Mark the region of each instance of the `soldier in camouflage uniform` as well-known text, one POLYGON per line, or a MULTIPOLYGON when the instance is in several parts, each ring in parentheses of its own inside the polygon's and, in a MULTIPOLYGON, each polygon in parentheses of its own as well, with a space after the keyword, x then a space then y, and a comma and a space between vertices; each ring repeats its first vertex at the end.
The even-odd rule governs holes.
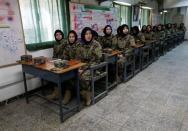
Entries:
POLYGON ((151 25, 148 25, 145 33, 144 32, 145 40, 155 40, 154 34, 151 29, 151 25))
POLYGON ((186 32, 186 26, 185 28, 184 23, 181 23, 179 29, 179 30, 183 30, 181 31, 186 32))
POLYGON ((152 31, 154 34, 157 30, 157 26, 153 26, 152 31))
POLYGON ((132 34, 135 40, 136 45, 141 46, 143 46, 145 43, 145 38, 142 32, 140 32, 138 26, 134 26, 133 29, 133 34, 132 34))
POLYGON ((147 26, 145 25, 143 25, 141 31, 143 34, 146 32, 147 26))
POLYGON ((160 23, 157 27, 157 30, 154 35, 155 35, 156 40, 161 42, 160 43, 159 49, 161 54, 165 53, 164 52, 165 44, 165 32, 162 28, 162 26, 160 23))
POLYGON ((181 23, 178 30, 179 30, 180 34, 183 35, 183 40, 185 35, 186 30, 186 26, 185 28, 184 23, 181 23))
POLYGON ((157 40, 164 39, 165 39, 165 33, 162 29, 162 27, 160 23, 157 27, 157 31, 155 33, 155 37, 157 40))
POLYGON ((94 30, 92 30, 93 38, 95 40, 99 42, 101 40, 101 36, 99 36, 97 32, 94 30))
POLYGON ((108 48, 112 48, 112 40, 114 37, 114 35, 112 33, 112 27, 110 25, 106 25, 104 28, 103 32, 104 34, 105 35, 101 37, 100 42, 101 45, 103 49, 108 48))
MULTIPOLYGON (((75 31, 71 30, 68 34, 68 40, 66 40, 65 45, 64 51, 63 54, 63 58, 61 59, 68 60, 76 59, 76 51, 79 43, 78 43, 77 39, 77 35, 75 31)), ((63 104, 68 104, 71 99, 71 92, 73 85, 74 87, 74 82, 72 80, 68 80, 70 81, 67 81, 63 84, 65 84, 65 92, 63 100, 63 104)))
POLYGON ((120 35, 119 37, 115 37, 113 40, 113 47, 112 45, 113 49, 115 49, 123 52, 121 53, 123 54, 119 55, 118 66, 118 72, 119 80, 122 81, 124 76, 123 74, 124 70, 124 64, 127 60, 125 56, 123 55, 125 52, 129 53, 127 52, 132 52, 133 50, 132 46, 133 47, 137 47, 136 43, 135 45, 135 41, 133 37, 133 35, 132 37, 129 33, 129 29, 128 25, 125 24, 121 26, 120 31, 120 35))
POLYGON ((172 34, 172 27, 170 23, 169 22, 166 26, 166 37, 170 37, 172 34))
POLYGON ((117 35, 116 33, 115 37, 119 37, 120 36, 120 32, 121 26, 118 26, 117 31, 117 35))
POLYGON ((177 27, 176 29, 177 25, 176 22, 175 24, 172 24, 172 28, 171 32, 173 36, 174 35, 175 38, 177 35, 177 27))
POLYGON ((63 59, 68 60, 75 59, 76 57, 76 50, 79 43, 78 44, 77 37, 77 33, 75 31, 71 30, 68 35, 68 40, 66 42, 63 54, 63 59))
POLYGON ((60 30, 56 30, 54 34, 54 35, 56 42, 54 43, 53 52, 53 58, 61 58, 63 54, 64 46, 65 45, 64 42, 65 44, 64 36, 63 32, 60 30))
MULTIPOLYGON (((114 37, 115 37, 112 33, 112 27, 110 25, 106 25, 104 28, 104 31, 103 29, 104 36, 101 37, 100 43, 103 49, 103 52, 108 53, 112 51, 112 42, 114 37)), ((113 82, 115 78, 114 75, 115 72, 116 74, 116 65, 114 64, 109 64, 108 67, 109 67, 108 70, 108 82, 114 83, 113 82)))
POLYGON ((92 29, 88 27, 85 27, 82 31, 81 36, 82 44, 80 44, 78 45, 77 54, 77 59, 83 61, 81 62, 87 63, 87 65, 83 67, 85 68, 80 69, 80 81, 81 93, 80 91, 81 96, 85 99, 85 103, 87 106, 90 105, 91 101, 91 93, 90 84, 91 76, 89 68, 92 64, 93 65, 100 63, 102 56, 102 49, 101 45, 97 41, 93 39, 92 29))
MULTIPOLYGON (((56 43, 54 43, 53 52, 53 58, 62 58, 63 56, 64 47, 66 42, 66 40, 64 40, 64 35, 62 31, 60 30, 56 30, 54 34, 54 37, 56 41, 56 43)), ((52 94, 48 95, 47 98, 50 99, 58 99, 59 95, 59 92, 57 87, 54 87, 54 92, 53 90, 52 94)))

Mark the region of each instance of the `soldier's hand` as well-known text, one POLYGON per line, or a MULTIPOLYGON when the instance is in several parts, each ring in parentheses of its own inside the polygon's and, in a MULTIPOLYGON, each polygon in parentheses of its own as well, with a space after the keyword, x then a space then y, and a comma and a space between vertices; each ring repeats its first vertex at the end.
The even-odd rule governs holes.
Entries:
POLYGON ((82 74, 83 70, 81 69, 79 69, 79 74, 82 74))
POLYGON ((122 58, 124 56, 121 54, 119 54, 118 57, 122 58))

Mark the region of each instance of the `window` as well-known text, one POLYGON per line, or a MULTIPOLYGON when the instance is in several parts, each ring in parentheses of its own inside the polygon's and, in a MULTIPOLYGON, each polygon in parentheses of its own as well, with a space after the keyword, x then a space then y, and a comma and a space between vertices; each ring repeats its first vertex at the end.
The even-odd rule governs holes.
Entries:
POLYGON ((115 3, 114 2, 114 7, 116 7, 119 11, 119 12, 118 16, 120 20, 120 25, 125 24, 126 24, 130 27, 131 27, 131 23, 132 19, 131 14, 131 6, 122 5, 115 3))
POLYGON ((24 31, 25 39, 26 44, 39 43, 43 42, 50 41, 54 40, 54 32, 56 29, 60 29, 63 30, 63 24, 61 6, 61 0, 19 0, 21 13, 23 26, 24 31))
POLYGON ((148 9, 141 9, 141 28, 143 25, 147 25, 150 24, 150 10, 148 9))

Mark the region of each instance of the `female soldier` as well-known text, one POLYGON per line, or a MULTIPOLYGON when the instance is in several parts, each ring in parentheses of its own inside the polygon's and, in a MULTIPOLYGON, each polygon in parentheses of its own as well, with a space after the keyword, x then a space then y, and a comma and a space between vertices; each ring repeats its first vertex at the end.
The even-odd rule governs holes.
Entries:
POLYGON ((145 43, 145 38, 142 32, 140 32, 138 26, 134 26, 132 30, 134 31, 132 31, 133 33, 132 34, 135 40, 136 45, 143 46, 145 43))
POLYGON ((143 33, 147 32, 146 31, 147 26, 145 25, 143 25, 141 31, 143 33))
MULTIPOLYGON (((53 52, 53 58, 61 58, 63 57, 63 53, 65 44, 64 35, 62 31, 60 30, 56 30, 54 34, 54 37, 56 41, 56 43, 54 43, 53 52)), ((57 87, 54 87, 54 92, 53 90, 52 94, 47 96, 48 99, 58 99, 59 96, 59 92, 57 87)))
MULTIPOLYGON (((71 30, 68 34, 68 40, 66 42, 63 54, 63 59, 67 60, 76 59, 76 50, 78 45, 77 38, 77 33, 75 31, 71 30)), ((70 80, 69 82, 68 80, 65 84, 65 92, 63 102, 63 104, 68 104, 71 99, 71 89, 74 85, 72 81, 70 80)))
POLYGON ((79 44, 78 46, 77 55, 77 59, 82 61, 83 62, 87 63, 87 65, 83 68, 80 71, 80 75, 81 83, 80 81, 81 93, 80 91, 81 96, 85 99, 85 103, 87 106, 90 105, 91 101, 91 97, 90 84, 91 77, 90 70, 88 68, 92 65, 99 63, 100 63, 102 56, 102 50, 101 45, 97 41, 93 39, 92 29, 88 27, 86 27, 82 30, 81 35, 82 44, 79 44))
POLYGON ((119 80, 121 81, 123 80, 124 64, 126 62, 126 58, 127 57, 123 56, 124 52, 131 52, 133 51, 132 47, 137 47, 136 43, 135 45, 135 41, 134 39, 129 33, 129 29, 128 25, 125 24, 121 26, 120 31, 120 36, 115 39, 113 39, 113 49, 115 49, 121 51, 122 51, 123 54, 119 55, 118 66, 118 72, 119 80))
POLYGON ((56 30, 54 34, 54 37, 56 41, 54 44, 53 51, 53 58, 61 58, 63 54, 64 46, 64 35, 62 31, 60 30, 56 30))
POLYGON ((154 40, 155 39, 154 34, 152 31, 152 29, 151 25, 148 25, 146 29, 146 32, 144 34, 146 40, 154 40))
POLYGON ((112 40, 114 36, 112 33, 112 27, 110 25, 106 25, 104 28, 103 32, 104 34, 105 35, 101 37, 100 43, 103 49, 106 48, 112 48, 112 40))
POLYGON ((160 23, 157 27, 157 31, 155 33, 155 38, 158 40, 166 38, 165 37, 165 33, 162 29, 162 25, 160 23))

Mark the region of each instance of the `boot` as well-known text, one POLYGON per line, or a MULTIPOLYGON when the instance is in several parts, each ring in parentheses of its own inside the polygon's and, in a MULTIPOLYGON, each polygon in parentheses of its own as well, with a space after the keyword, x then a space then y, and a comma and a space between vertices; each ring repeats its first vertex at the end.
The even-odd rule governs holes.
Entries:
POLYGON ((86 106, 89 106, 91 103, 91 96, 92 96, 91 92, 87 91, 86 94, 86 104, 85 102, 86 106))
POLYGON ((59 92, 57 87, 54 87, 54 90, 51 95, 48 95, 47 98, 51 100, 58 99, 59 95, 59 92))
POLYGON ((65 105, 69 103, 71 99, 71 91, 69 90, 65 90, 65 92, 63 100, 63 104, 65 104, 65 105))
POLYGON ((81 96, 83 97, 85 101, 85 105, 88 106, 91 104, 91 92, 83 90, 83 91, 80 92, 81 96))

